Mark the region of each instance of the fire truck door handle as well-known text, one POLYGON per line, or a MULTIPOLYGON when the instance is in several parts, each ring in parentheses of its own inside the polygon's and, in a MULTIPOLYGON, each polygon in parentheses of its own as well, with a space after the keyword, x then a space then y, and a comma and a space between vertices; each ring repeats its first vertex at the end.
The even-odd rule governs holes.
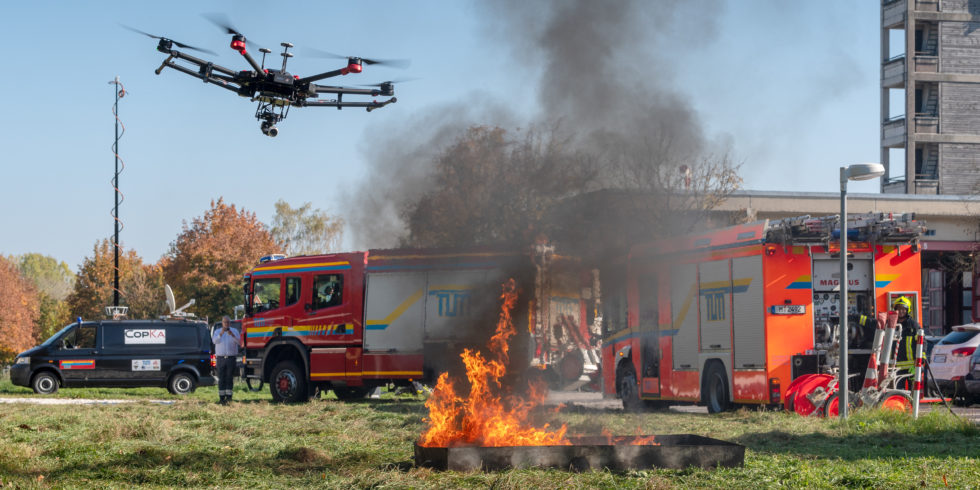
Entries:
POLYGON ((308 303, 304 305, 304 310, 308 312, 308 313, 312 313, 313 308, 312 305, 313 304, 308 303))
POLYGON ((722 347, 721 344, 711 344, 709 348, 718 349, 722 347))

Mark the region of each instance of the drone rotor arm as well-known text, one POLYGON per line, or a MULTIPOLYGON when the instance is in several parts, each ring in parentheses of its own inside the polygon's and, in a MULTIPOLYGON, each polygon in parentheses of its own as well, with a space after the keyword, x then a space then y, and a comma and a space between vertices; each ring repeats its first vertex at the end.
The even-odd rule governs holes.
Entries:
POLYGON ((317 93, 349 94, 376 96, 380 95, 380 91, 376 89, 363 89, 333 86, 324 86, 313 84, 310 86, 317 93))
POLYGON ((215 85, 226 89, 230 91, 238 93, 239 87, 234 80, 222 75, 214 75, 216 74, 205 75, 184 66, 175 63, 171 61, 166 61, 163 65, 199 79, 205 82, 209 82, 215 85))
POLYGON ((345 75, 350 72, 346 66, 345 68, 322 73, 303 78, 297 79, 297 84, 304 84, 312 82, 341 75, 345 75))
POLYGON ((326 100, 308 100, 303 103, 302 106, 309 107, 334 107, 339 109, 346 108, 365 108, 369 112, 373 110, 381 108, 389 104, 397 102, 396 98, 393 97, 387 100, 381 101, 347 102, 342 102, 335 100, 330 101, 326 100))

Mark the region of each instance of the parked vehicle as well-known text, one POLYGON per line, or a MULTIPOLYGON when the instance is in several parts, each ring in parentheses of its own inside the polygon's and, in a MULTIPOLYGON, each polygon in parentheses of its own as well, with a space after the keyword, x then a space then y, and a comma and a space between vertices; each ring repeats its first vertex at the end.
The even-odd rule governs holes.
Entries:
POLYGON ((933 348, 930 359, 929 367, 934 378, 945 395, 960 398, 967 395, 965 383, 965 378, 971 371, 971 360, 980 345, 980 322, 953 327, 952 331, 941 339, 933 348))
POLYGON ((61 387, 166 387, 172 394, 183 395, 194 391, 197 386, 209 386, 215 384, 214 369, 215 362, 207 322, 182 319, 162 320, 110 320, 72 323, 39 345, 18 355, 10 371, 11 383, 20 386, 29 386, 38 394, 53 394, 61 387))
POLYGON ((245 316, 243 322, 246 349, 246 376, 269 383, 274 401, 302 402, 320 390, 332 389, 339 398, 360 398, 377 386, 391 384, 408 387, 419 381, 435 382, 437 376, 461 363, 458 357, 464 347, 482 346, 492 335, 497 320, 502 283, 513 277, 523 293, 524 309, 514 316, 524 343, 511 348, 510 359, 526 361, 545 369, 534 371, 555 379, 559 386, 583 386, 597 372, 599 360, 585 295, 595 302, 598 279, 573 259, 559 256, 547 246, 537 246, 531 251, 481 249, 451 250, 394 249, 287 258, 269 256, 245 276, 245 316))
POLYGON ((976 349, 970 359, 970 366, 969 371, 964 378, 964 384, 966 392, 971 398, 973 403, 980 403, 980 349, 976 349))
MULTIPOLYGON (((796 398, 786 407, 805 414, 833 405, 828 387, 839 364, 837 331, 841 316, 839 217, 813 218, 807 216, 776 221, 762 221, 633 247, 623 266, 603 269, 603 332, 602 369, 604 395, 621 398, 627 411, 673 403, 704 403, 712 414, 738 405, 777 405, 796 398), (799 390, 791 383, 805 375, 815 381, 799 390), (819 400, 806 396, 815 393, 823 395, 819 400)), ((920 310, 921 264, 916 241, 924 229, 911 215, 872 214, 849 217, 848 230, 848 363, 853 392, 861 388, 876 330, 875 313, 890 310, 895 297, 909 298, 913 316, 920 310)), ((900 405, 911 405, 906 394, 896 394, 900 405)))

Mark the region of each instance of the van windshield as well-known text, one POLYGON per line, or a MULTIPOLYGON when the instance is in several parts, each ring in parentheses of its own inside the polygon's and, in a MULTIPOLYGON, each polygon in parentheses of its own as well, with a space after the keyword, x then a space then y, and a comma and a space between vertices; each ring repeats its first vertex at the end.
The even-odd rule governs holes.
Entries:
POLYGON ((62 329, 50 337, 41 344, 41 346, 47 346, 53 343, 55 340, 59 338, 64 334, 78 323, 73 323, 66 326, 62 329))

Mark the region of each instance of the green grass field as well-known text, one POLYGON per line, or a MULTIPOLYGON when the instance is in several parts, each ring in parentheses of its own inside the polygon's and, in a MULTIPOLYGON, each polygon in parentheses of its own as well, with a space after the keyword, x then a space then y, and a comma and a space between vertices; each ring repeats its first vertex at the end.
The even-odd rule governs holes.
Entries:
MULTIPOLYGON (((746 488, 858 487, 863 488, 977 488, 980 484, 980 429, 938 410, 917 420, 900 414, 856 411, 846 424, 779 412, 742 410, 715 416, 666 412, 639 414, 575 407, 540 412, 538 422, 567 423, 571 433, 596 434, 605 427, 615 434, 697 434, 740 443, 747 447, 744 468, 710 470, 650 470, 615 473, 605 471, 578 473, 550 470, 525 470, 494 473, 453 473, 413 467, 413 443, 422 430, 425 411, 421 398, 386 395, 381 399, 344 404, 329 395, 307 404, 288 406, 273 404, 267 390, 251 394, 238 384, 234 404, 219 406, 215 387, 198 389, 193 395, 178 399, 162 389, 62 389, 55 398, 137 399, 173 401, 172 405, 145 401, 116 405, 64 405, 0 404, 0 484, 1 488, 42 487, 127 487, 133 485, 160 487, 352 487, 637 488, 711 487, 746 488)), ((0 397, 36 397, 29 390, 0 379, 0 397)))

